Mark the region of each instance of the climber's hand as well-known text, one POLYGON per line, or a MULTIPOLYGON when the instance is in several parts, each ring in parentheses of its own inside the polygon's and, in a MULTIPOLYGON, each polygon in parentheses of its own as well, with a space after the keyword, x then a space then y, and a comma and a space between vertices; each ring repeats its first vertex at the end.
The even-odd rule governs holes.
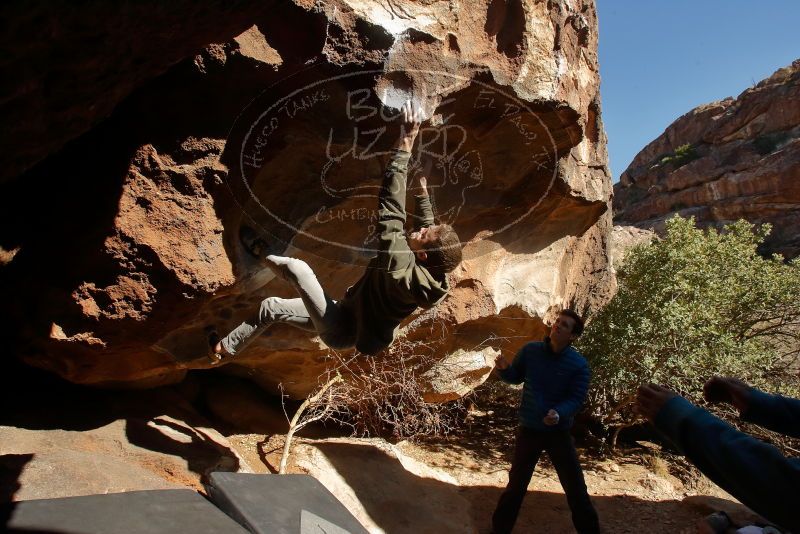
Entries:
POLYGON ((422 111, 418 104, 411 100, 407 100, 402 106, 400 115, 402 119, 401 130, 396 147, 407 152, 411 152, 414 141, 419 131, 422 115, 422 111))

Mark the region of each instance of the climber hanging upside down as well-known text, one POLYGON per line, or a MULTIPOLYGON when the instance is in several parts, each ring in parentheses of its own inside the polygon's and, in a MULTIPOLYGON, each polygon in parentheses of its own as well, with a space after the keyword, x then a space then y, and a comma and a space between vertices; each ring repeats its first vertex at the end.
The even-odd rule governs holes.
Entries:
POLYGON ((243 233, 242 238, 249 251, 260 258, 275 274, 291 284, 300 297, 289 299, 270 297, 263 300, 257 313, 220 339, 216 334, 211 336, 209 357, 214 364, 228 359, 239 353, 273 322, 280 322, 317 333, 326 345, 335 349, 355 348, 362 353, 373 355, 391 345, 398 325, 419 307, 430 308, 443 299, 449 290, 446 275, 459 265, 462 257, 461 244, 453 228, 445 224, 435 225, 425 177, 420 179, 420 194, 416 196, 415 228, 411 233, 405 234, 407 175, 410 153, 419 130, 421 110, 410 101, 402 106, 403 126, 384 176, 378 199, 378 253, 369 263, 363 276, 347 290, 343 300, 334 300, 325 293, 311 268, 303 260, 266 254, 268 245, 253 232, 243 233))

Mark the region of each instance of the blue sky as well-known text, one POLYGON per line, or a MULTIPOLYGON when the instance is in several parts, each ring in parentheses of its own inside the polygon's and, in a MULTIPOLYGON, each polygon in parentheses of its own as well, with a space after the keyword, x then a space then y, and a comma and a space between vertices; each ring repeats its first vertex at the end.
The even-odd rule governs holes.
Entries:
POLYGON ((671 122, 698 105, 731 96, 736 96, 749 87, 800 57, 800 0, 596 0, 599 22, 599 53, 603 118, 608 137, 609 161, 613 181, 616 182, 638 151, 662 133, 671 122))

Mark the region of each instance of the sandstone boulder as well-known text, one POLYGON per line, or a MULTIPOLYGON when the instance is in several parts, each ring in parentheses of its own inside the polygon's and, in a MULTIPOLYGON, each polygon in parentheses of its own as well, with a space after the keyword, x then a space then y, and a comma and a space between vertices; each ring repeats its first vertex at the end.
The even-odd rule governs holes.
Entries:
POLYGON ((402 453, 399 448, 379 439, 365 440, 331 439, 310 444, 299 444, 294 447, 293 457, 296 467, 320 480, 370 532, 378 533, 387 532, 399 533, 474 532, 476 528, 471 517, 469 501, 460 494, 457 480, 449 474, 424 464, 402 453), (420 527, 420 518, 425 518, 424 526, 420 527))
POLYGON ((616 273, 623 261, 628 251, 637 246, 651 242, 656 236, 655 232, 639 228, 635 226, 624 226, 614 225, 611 238, 610 257, 611 268, 616 273))
POLYGON ((196 53, 210 43, 227 39, 247 29, 253 19, 267 14, 274 9, 274 2, 239 0, 228 2, 214 0, 201 5, 182 1, 165 4, 147 1, 114 6, 101 3, 85 4, 80 7, 54 3, 26 4, 5 3, 0 8, 0 16, 6 23, 0 39, 1 62, 3 74, 3 96, 0 100, 0 115, 7 126, 0 134, 0 143, 4 148, 0 157, 0 182, 10 180, 56 151, 112 114, 115 107, 133 92, 183 59, 196 53))
POLYGON ((251 467, 224 436, 217 431, 180 396, 167 390, 126 395, 115 392, 94 392, 57 386, 50 397, 32 389, 4 397, 6 409, 0 429, 0 464, 3 468, 0 484, 4 494, 11 483, 14 501, 156 489, 189 488, 204 491, 202 482, 211 471, 253 472, 251 467))
MULTIPOLYGON (((511 352, 545 332, 544 322, 565 305, 585 311, 602 304, 614 289, 608 265, 611 191, 600 108, 596 14, 593 2, 471 1, 464 4, 342 0, 314 3, 299 1, 239 12, 213 34, 203 34, 207 47, 194 54, 188 41, 178 51, 186 57, 158 77, 159 67, 137 74, 124 64, 113 80, 137 91, 119 90, 112 115, 55 154, 54 150, 108 113, 82 116, 80 125, 59 130, 17 169, 49 154, 48 158, 2 187, 0 245, 6 252, 0 270, 3 290, 17 305, 6 310, 2 333, 22 360, 76 382, 107 387, 149 387, 181 381, 190 369, 205 369, 208 332, 226 332, 251 314, 265 296, 293 296, 288 286, 277 280, 245 251, 238 234, 245 225, 267 237, 274 251, 307 260, 334 299, 359 278, 370 255, 376 191, 390 145, 398 133, 397 108, 409 96, 429 104, 429 116, 417 143, 411 177, 427 171, 440 220, 453 224, 465 244, 465 262, 451 276, 452 292, 440 306, 408 319, 399 335, 414 343, 436 331, 438 356, 485 347, 511 352)), ((281 325, 270 329, 223 371, 249 378, 273 392, 281 385, 291 396, 304 397, 335 360, 318 338, 281 325)), ((96 77, 113 57, 83 59, 96 77)), ((73 93, 56 85, 50 88, 73 107, 81 102, 73 93)), ((136 54, 146 57, 150 46, 171 46, 156 39, 136 54)), ((138 15, 114 12, 114 21, 138 15)))
POLYGON ((427 385, 426 389, 423 393, 424 402, 435 403, 445 402, 458 399, 467 394, 486 381, 494 367, 496 358, 500 353, 496 350, 489 347, 480 351, 470 351, 458 350, 447 355, 435 363, 433 367, 421 375, 423 383, 427 385))

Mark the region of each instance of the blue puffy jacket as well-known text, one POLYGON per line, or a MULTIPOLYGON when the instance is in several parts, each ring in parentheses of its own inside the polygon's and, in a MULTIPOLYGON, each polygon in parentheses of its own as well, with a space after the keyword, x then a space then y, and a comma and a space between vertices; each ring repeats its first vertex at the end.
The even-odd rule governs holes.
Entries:
POLYGON ((524 383, 522 399, 519 411, 519 419, 522 426, 544 431, 564 430, 572 427, 574 417, 580 410, 585 400, 589 383, 590 373, 588 364, 583 356, 572 346, 567 347, 559 353, 555 353, 551 350, 548 337, 544 342, 534 342, 526 344, 516 355, 512 364, 506 369, 499 372, 500 377, 506 382, 514 384, 524 383), (550 409, 554 409, 559 415, 559 424, 551 426, 545 425, 542 420, 550 409))

